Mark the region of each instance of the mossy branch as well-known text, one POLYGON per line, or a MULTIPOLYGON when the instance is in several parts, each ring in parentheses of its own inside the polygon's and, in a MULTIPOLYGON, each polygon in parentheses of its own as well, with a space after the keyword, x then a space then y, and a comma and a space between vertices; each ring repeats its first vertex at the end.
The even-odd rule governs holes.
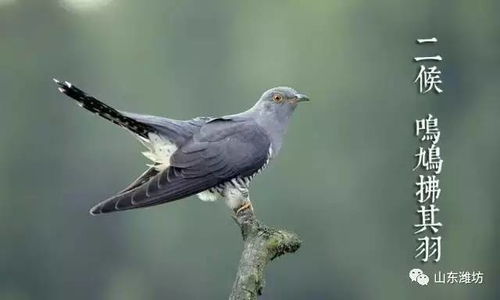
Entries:
POLYGON ((236 222, 240 227, 244 243, 243 249, 237 273, 229 300, 245 300, 256 299, 261 294, 265 284, 264 275, 264 271, 267 263, 276 258, 287 253, 292 253, 298 250, 301 245, 301 241, 295 233, 284 230, 280 230, 268 227, 260 223, 256 218, 254 212, 250 209, 246 209, 236 214, 234 218, 236 222))

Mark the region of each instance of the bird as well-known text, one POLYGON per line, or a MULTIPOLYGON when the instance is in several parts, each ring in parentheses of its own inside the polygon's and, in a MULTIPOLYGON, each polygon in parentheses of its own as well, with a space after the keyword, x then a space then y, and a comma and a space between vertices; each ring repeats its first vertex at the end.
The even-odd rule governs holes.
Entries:
POLYGON ((264 169, 280 152, 290 119, 299 103, 309 101, 309 97, 289 87, 275 87, 265 91, 254 105, 244 112, 218 117, 198 117, 187 120, 179 120, 163 117, 131 113, 115 109, 83 91, 69 82, 53 79, 60 92, 73 99, 83 108, 131 132, 148 149, 142 153, 152 161, 147 170, 124 189, 92 207, 89 214, 95 215, 153 206, 197 195, 202 201, 214 201, 222 198, 235 215, 244 210, 253 208, 249 195, 249 189, 252 179, 264 169))

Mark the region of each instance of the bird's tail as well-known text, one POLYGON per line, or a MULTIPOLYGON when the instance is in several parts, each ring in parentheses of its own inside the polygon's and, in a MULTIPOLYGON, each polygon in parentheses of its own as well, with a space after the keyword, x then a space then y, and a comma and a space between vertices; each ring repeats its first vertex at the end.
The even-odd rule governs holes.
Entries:
POLYGON ((104 118, 141 136, 148 139, 148 133, 156 130, 152 126, 134 119, 125 115, 119 111, 109 106, 84 92, 72 84, 66 81, 63 82, 56 79, 53 79, 55 83, 59 86, 59 91, 72 98, 77 101, 80 106, 104 118))

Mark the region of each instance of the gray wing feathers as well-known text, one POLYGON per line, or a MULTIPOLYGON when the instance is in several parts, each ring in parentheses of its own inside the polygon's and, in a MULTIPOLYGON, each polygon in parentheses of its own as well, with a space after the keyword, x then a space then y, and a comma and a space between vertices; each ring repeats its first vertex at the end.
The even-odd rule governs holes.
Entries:
POLYGON ((237 177, 245 177, 250 176, 259 170, 268 161, 268 150, 270 146, 269 138, 260 127, 253 122, 235 122, 224 120, 221 120, 207 124, 172 155, 170 167, 150 178, 143 184, 100 203, 91 210, 91 214, 96 214, 137 208, 155 205, 180 199, 200 192, 213 187, 237 177))
POLYGON ((159 171, 153 166, 148 169, 135 180, 124 189, 117 194, 122 194, 129 191, 134 189, 148 182, 149 178, 150 179, 159 173, 159 171))

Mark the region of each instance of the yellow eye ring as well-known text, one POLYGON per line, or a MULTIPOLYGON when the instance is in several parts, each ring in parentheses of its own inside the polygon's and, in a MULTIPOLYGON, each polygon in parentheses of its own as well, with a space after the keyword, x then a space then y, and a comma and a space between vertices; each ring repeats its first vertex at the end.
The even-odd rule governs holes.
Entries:
POLYGON ((283 96, 280 94, 277 94, 273 95, 273 100, 278 103, 282 101, 283 100, 283 96))

